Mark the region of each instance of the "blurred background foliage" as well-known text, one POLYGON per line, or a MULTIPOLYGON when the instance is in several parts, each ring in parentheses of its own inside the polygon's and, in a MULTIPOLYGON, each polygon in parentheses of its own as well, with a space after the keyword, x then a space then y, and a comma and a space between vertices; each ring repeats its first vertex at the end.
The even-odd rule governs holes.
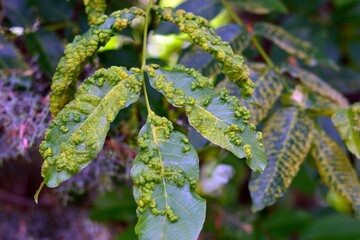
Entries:
MULTIPOLYGON (((138 130, 142 125, 146 113, 144 103, 140 102, 137 107, 122 111, 113 125, 104 149, 94 161, 83 171, 57 189, 48 190, 41 196, 39 206, 35 205, 32 199, 33 194, 40 183, 40 165, 42 161, 37 152, 38 145, 50 119, 48 108, 48 96, 51 78, 67 43, 71 42, 75 35, 85 32, 88 28, 83 2, 78 0, 59 1, 21 0, 2 0, 0 8, 0 222, 0 239, 136 239, 133 229, 136 221, 135 204, 133 200, 129 175, 132 160, 136 154, 135 145, 138 130)), ((226 151, 210 146, 194 130, 189 129, 188 136, 198 149, 201 162, 201 184, 198 191, 207 198, 208 206, 207 217, 200 239, 303 239, 310 240, 360 239, 360 222, 350 216, 350 207, 336 194, 320 183, 319 176, 309 160, 302 166, 289 191, 274 205, 256 214, 250 211, 251 202, 247 185, 251 174, 245 164, 226 151)), ((360 100, 360 0, 293 0, 289 1, 271 0, 229 0, 228 2, 249 29, 254 22, 267 21, 283 27, 292 34, 310 42, 321 51, 323 59, 331 59, 333 63, 318 64, 310 69, 348 98, 351 103, 360 100)), ((129 67, 140 66, 142 27, 141 20, 132 28, 115 37, 90 61, 81 75, 81 80, 92 74, 96 68, 117 65, 129 67)), ((173 25, 153 22, 152 31, 149 38, 148 61, 162 65, 188 61, 185 57, 188 51, 193 51, 187 38, 178 32, 173 25)), ((231 22, 230 14, 219 0, 161 0, 160 5, 183 8, 208 19, 213 27, 219 28, 231 22)), ((183 125, 180 111, 175 111, 154 91, 150 91, 152 107, 161 115, 166 116, 178 125, 183 125)), ((267 40, 262 40, 261 44, 276 65, 286 62, 298 61, 267 40)), ((108 2, 107 14, 126 7, 136 6, 144 7, 147 1, 135 0, 118 1, 112 0, 108 2)), ((324 117, 318 121, 329 135, 340 143, 340 138, 328 118, 324 117)), ((242 54, 250 59, 263 61, 252 44, 242 54)), ((359 161, 353 161, 358 173, 360 169, 359 161)), ((303 63, 297 63, 305 68, 311 68, 303 63)), ((191 58, 192 63, 198 59, 191 58)))

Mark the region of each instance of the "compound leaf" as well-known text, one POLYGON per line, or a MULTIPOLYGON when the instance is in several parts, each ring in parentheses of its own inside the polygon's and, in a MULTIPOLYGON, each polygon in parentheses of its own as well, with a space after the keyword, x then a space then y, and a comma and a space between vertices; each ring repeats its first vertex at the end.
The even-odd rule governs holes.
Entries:
POLYGON ((359 160, 360 158, 360 103, 355 103, 347 109, 340 109, 332 116, 332 120, 339 133, 346 144, 349 151, 356 155, 359 160))
POLYGON ((287 13, 287 9, 285 5, 283 4, 281 0, 228 0, 229 3, 239 7, 240 8, 245 10, 246 11, 251 12, 257 14, 267 14, 273 12, 287 13))
POLYGON ((256 128, 254 124, 249 123, 250 116, 250 112, 245 106, 241 105, 238 99, 230 96, 225 88, 218 92, 214 91, 212 85, 209 80, 193 69, 187 69, 182 66, 177 66, 170 70, 159 69, 157 70, 150 68, 147 69, 150 80, 150 84, 164 95, 170 103, 176 107, 185 107, 186 112, 190 125, 194 127, 198 132, 213 143, 230 151, 238 157, 247 159, 247 164, 253 171, 261 172, 265 169, 266 163, 261 132, 256 132, 256 128))
POLYGON ((138 205, 137 212, 139 218, 135 230, 140 239, 197 239, 205 219, 206 207, 205 200, 201 199, 195 191, 197 183, 199 179, 199 166, 198 157, 196 151, 187 138, 181 133, 173 130, 173 124, 166 118, 157 116, 152 112, 150 112, 146 123, 142 128, 139 134, 138 144, 140 151, 135 159, 131 172, 131 176, 134 182, 134 196, 138 205))
MULTIPOLYGON (((205 52, 201 50, 201 48, 193 44, 190 48, 186 49, 180 57, 179 63, 185 66, 185 67, 194 68, 202 73, 203 75, 208 76, 215 74, 217 74, 222 70, 218 63, 210 54, 205 52)), ((240 53, 249 45, 250 41, 249 33, 247 32, 245 28, 236 24, 229 24, 219 28, 215 30, 222 40, 228 42, 233 49, 234 49, 235 53, 240 53)))
POLYGON ((186 33, 194 43, 201 47, 202 49, 210 54, 217 60, 221 67, 221 71, 230 79, 228 80, 235 82, 240 88, 243 98, 249 98, 253 92, 254 85, 249 76, 249 70, 245 64, 242 56, 235 54, 229 43, 223 41, 209 25, 206 19, 196 16, 191 13, 187 13, 183 10, 179 10, 175 11, 171 8, 163 8, 157 7, 156 10, 158 14, 163 20, 174 23, 179 27, 180 31, 186 33))
POLYGON ((99 47, 105 45, 115 33, 116 31, 120 31, 129 26, 134 18, 143 14, 143 11, 137 8, 132 8, 130 9, 126 9, 112 13, 109 17, 104 16, 98 19, 97 25, 92 26, 85 34, 75 37, 73 42, 67 45, 65 51, 65 55, 60 60, 53 78, 51 87, 52 91, 50 94, 50 110, 54 118, 58 113, 68 102, 72 100, 76 90, 77 78, 80 73, 87 62, 89 57, 93 56, 99 47))
POLYGON ((266 147, 266 158, 268 162, 268 166, 262 174, 253 173, 249 186, 251 196, 253 203, 252 211, 258 211, 275 203, 278 198, 282 197, 296 175, 310 148, 312 137, 312 122, 303 112, 296 108, 285 108, 278 111, 268 119, 264 128, 264 143, 266 147))
POLYGON ((314 47, 311 43, 296 37, 288 32, 286 30, 279 26, 274 25, 269 23, 262 22, 254 24, 254 33, 270 40, 282 49, 291 55, 293 55, 303 60, 308 64, 312 66, 317 64, 320 61, 325 61, 324 58, 318 49, 314 47))
POLYGON ((349 106, 349 104, 346 98, 333 88, 330 85, 314 74, 298 67, 289 65, 285 65, 281 70, 283 72, 288 72, 292 77, 297 78, 301 81, 301 83, 307 87, 308 89, 312 91, 328 98, 334 102, 340 107, 345 107, 345 108, 349 106))
POLYGON ((118 67, 112 67, 108 69, 101 69, 95 72, 93 77, 86 79, 77 92, 74 100, 65 106, 59 113, 46 132, 44 141, 40 144, 40 152, 45 161, 42 167, 42 174, 45 184, 49 187, 55 187, 82 169, 86 167, 102 148, 111 123, 118 113, 120 109, 127 107, 138 99, 141 86, 141 75, 138 68, 131 71, 118 67))
POLYGON ((315 132, 315 139, 314 143, 315 147, 313 148, 312 153, 316 165, 322 179, 329 187, 331 189, 336 192, 353 205, 352 206, 358 219, 360 216, 360 185, 355 171, 351 165, 350 161, 339 145, 333 140, 324 134, 323 133, 315 132))

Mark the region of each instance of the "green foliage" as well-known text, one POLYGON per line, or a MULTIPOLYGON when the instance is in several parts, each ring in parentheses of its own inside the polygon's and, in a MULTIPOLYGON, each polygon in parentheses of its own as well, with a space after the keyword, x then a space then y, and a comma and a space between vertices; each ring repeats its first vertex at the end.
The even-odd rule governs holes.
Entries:
MULTIPOLYGON (((319 62, 329 62, 313 45, 294 36, 281 27, 268 23, 253 23, 246 27, 230 6, 236 5, 244 10, 259 14, 288 11, 286 7, 280 0, 266 1, 224 1, 210 0, 201 8, 195 9, 199 1, 186 2, 175 9, 154 5, 151 0, 145 12, 135 7, 114 12, 108 16, 104 15, 106 1, 84 0, 91 28, 67 46, 54 75, 50 95, 50 108, 54 118, 40 147, 40 152, 45 161, 42 168, 43 183, 54 188, 86 167, 102 148, 111 125, 118 126, 120 110, 135 102, 140 111, 141 123, 145 122, 138 135, 138 153, 132 164, 131 176, 138 220, 134 230, 140 239, 197 239, 204 223, 206 209, 205 200, 198 195, 197 186, 200 178, 199 161, 196 150, 193 146, 200 137, 191 137, 192 129, 211 143, 228 151, 238 174, 239 159, 245 159, 248 166, 253 171, 249 186, 254 212, 273 204, 285 194, 306 159, 313 160, 315 166, 324 182, 351 205, 358 217, 360 190, 356 174, 346 155, 334 141, 324 135, 315 117, 330 116, 350 151, 359 157, 359 103, 349 106, 348 100, 338 91, 310 70, 304 69, 295 59, 303 60, 311 66, 319 62), (143 45, 141 69, 115 66, 97 71, 76 89, 78 77, 91 57, 114 36, 122 38, 118 33, 131 25, 125 34, 134 38, 129 48, 123 47, 120 52, 129 51, 128 58, 134 55, 131 49, 140 49, 138 44, 143 45), (158 59, 147 60, 158 64, 146 64, 148 26, 158 26, 149 22, 152 10, 161 21, 170 23, 179 28, 181 38, 191 41, 191 45, 180 53, 179 64, 174 66, 158 59), (256 38, 264 37, 291 55, 289 62, 274 64, 256 38), (230 14, 236 24, 227 24, 216 30, 210 27, 209 21, 222 10, 230 14), (251 41, 267 64, 258 63, 251 41), (145 28, 140 24, 132 24, 132 20, 145 16, 145 28), (164 106, 157 104, 162 96, 167 100, 164 106), (181 9, 196 10, 199 16, 181 9), (258 125, 263 127, 263 134, 257 130, 258 125), (138 37, 140 31, 143 35, 143 41, 138 37), (140 96, 141 86, 145 95, 140 96), (239 54, 247 54, 248 60, 239 54)), ((294 221, 307 222, 307 216, 300 215, 294 221)), ((130 123, 136 127, 127 132, 136 133, 138 124, 130 123)), ((130 119, 137 121, 134 113, 130 119)), ((104 48, 103 53, 111 48, 104 48)))

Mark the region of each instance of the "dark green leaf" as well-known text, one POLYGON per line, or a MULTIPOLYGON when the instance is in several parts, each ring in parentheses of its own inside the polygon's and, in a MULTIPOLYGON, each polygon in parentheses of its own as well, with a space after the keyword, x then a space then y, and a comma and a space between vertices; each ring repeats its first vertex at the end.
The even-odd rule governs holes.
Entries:
POLYGON ((351 165, 350 161, 346 155, 337 143, 326 135, 322 133, 316 132, 315 135, 314 147, 312 153, 315 163, 322 179, 329 187, 331 189, 336 192, 341 196, 345 198, 349 203, 351 203, 354 210, 357 218, 360 218, 360 185, 355 171, 351 165))
POLYGON ((52 91, 50 95, 50 110, 55 117, 60 110, 70 101, 72 100, 76 89, 76 85, 78 76, 87 62, 89 57, 92 57, 96 52, 99 47, 105 45, 116 32, 124 29, 131 24, 131 22, 134 18, 143 14, 143 11, 136 8, 132 8, 115 12, 106 18, 104 17, 99 19, 98 25, 92 26, 86 33, 81 36, 76 36, 73 42, 67 45, 65 51, 65 55, 61 58, 53 78, 51 87, 52 91))
POLYGON ((261 133, 256 131, 255 125, 249 123, 250 115, 250 111, 244 106, 242 106, 237 98, 229 96, 226 89, 222 89, 220 92, 216 92, 209 80, 193 69, 189 69, 179 66, 169 70, 160 69, 156 71, 148 68, 151 85, 165 96, 170 103, 176 107, 185 107, 186 113, 190 123, 196 130, 213 143, 230 151, 240 158, 247 158, 247 163, 251 169, 258 172, 262 172, 266 165, 264 150, 262 144, 261 133))
POLYGON ((287 65, 282 68, 282 72, 288 72, 292 77, 297 78, 301 81, 301 83, 305 85, 308 89, 312 91, 328 98, 335 103, 340 107, 348 107, 349 104, 346 98, 333 88, 327 83, 314 74, 298 67, 287 65))
POLYGON ((240 8, 253 13, 258 14, 267 14, 273 12, 277 12, 284 13, 288 12, 286 7, 282 2, 281 0, 227 0, 227 1, 235 6, 237 6, 240 8))
POLYGON ((314 47, 311 43, 304 40, 300 39, 286 31, 284 28, 268 23, 263 22, 261 23, 256 23, 254 26, 254 33, 270 40, 280 47, 282 49, 288 53, 297 57, 303 60, 308 64, 312 66, 316 65, 320 61, 328 61, 319 51, 318 49, 314 47))
POLYGON ((347 109, 340 109, 332 116, 332 120, 334 124, 341 136, 341 137, 345 142, 350 152, 357 156, 358 159, 360 159, 360 103, 355 103, 347 109))
POLYGON ((101 69, 95 72, 93 77, 86 79, 77 92, 74 100, 68 104, 61 110, 48 129, 45 134, 45 139, 40 146, 40 152, 45 161, 42 167, 42 174, 45 184, 49 187, 55 187, 82 169, 86 167, 102 148, 111 123, 118 113, 120 109, 127 107, 138 99, 141 86, 141 74, 137 73, 140 70, 129 71, 119 67, 113 67, 109 69, 101 69))
MULTIPOLYGON (((203 51, 200 47, 194 45, 187 49, 186 49, 180 57, 179 63, 185 66, 190 68, 194 68, 202 73, 203 75, 208 76, 220 73, 221 69, 217 62, 210 54, 203 51)), ((249 45, 250 41, 249 34, 244 27, 234 24, 229 24, 215 30, 222 40, 228 42, 235 52, 236 53, 240 53, 249 45)))
POLYGON ((285 108, 278 111, 268 119, 264 128, 264 143, 266 150, 266 158, 268 162, 268 166, 262 174, 253 173, 249 186, 251 196, 253 203, 252 211, 258 211, 275 203, 278 198, 282 197, 296 175, 310 148, 312 139, 312 121, 301 111, 295 108, 285 108))
POLYGON ((152 112, 150 112, 146 123, 141 130, 139 134, 138 144, 140 149, 139 153, 135 159, 131 172, 131 176, 134 182, 134 196, 138 206, 137 211, 139 219, 134 231, 139 235, 139 239, 197 239, 205 219, 206 207, 205 201, 198 196, 195 190, 199 177, 199 166, 197 153, 186 137, 180 132, 173 131, 173 126, 171 122, 165 118, 157 116, 152 112))

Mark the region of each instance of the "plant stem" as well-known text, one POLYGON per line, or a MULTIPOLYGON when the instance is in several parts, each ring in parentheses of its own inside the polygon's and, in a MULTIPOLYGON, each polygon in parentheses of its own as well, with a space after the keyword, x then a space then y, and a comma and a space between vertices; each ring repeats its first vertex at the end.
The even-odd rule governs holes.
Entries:
MULTIPOLYGON (((275 65, 274 64, 268 55, 263 48, 259 43, 256 37, 257 36, 252 36, 251 40, 252 42, 255 46, 266 63, 272 68, 274 68, 275 65)), ((232 8, 225 0, 221 0, 221 1, 223 5, 230 15, 234 22, 235 21, 238 25, 242 26, 245 26, 243 22, 232 8)))
POLYGON ((147 46, 148 29, 150 14, 151 8, 152 8, 154 4, 154 0, 149 0, 149 3, 146 9, 145 22, 143 37, 142 59, 142 64, 141 68, 143 79, 143 89, 145 97, 146 104, 148 113, 152 112, 151 111, 147 92, 146 88, 145 79, 145 74, 144 69, 146 65, 147 46))

